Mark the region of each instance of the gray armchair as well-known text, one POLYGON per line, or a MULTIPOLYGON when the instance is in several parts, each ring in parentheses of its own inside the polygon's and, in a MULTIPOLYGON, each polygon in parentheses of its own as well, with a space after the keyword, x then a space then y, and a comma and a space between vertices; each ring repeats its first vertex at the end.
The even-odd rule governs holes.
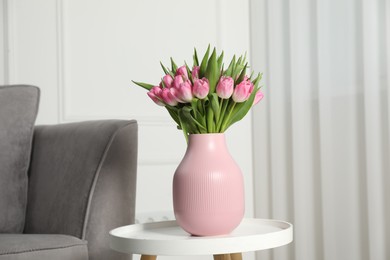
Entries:
MULTIPOLYGON (((103 120, 65 124, 40 126, 34 127, 28 171, 28 189, 23 232, 0 232, 0 260, 45 259, 99 260, 108 259, 129 259, 130 256, 112 251, 109 247, 108 238, 108 231, 119 226, 134 223, 137 158, 137 121, 117 120, 103 120)), ((0 176, 0 184, 5 187, 7 179, 0 176)), ((0 114, 0 141, 3 127, 0 114)), ((0 216, 0 222, 5 218, 0 216)))

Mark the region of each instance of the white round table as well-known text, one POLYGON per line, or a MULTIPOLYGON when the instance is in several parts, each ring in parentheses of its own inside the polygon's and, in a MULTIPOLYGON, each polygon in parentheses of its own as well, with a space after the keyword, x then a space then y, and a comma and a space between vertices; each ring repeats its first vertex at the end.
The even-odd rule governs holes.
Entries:
POLYGON ((238 260, 242 259, 241 252, 261 250, 273 248, 288 244, 293 240, 293 228, 291 224, 283 221, 262 219, 244 219, 240 224, 230 235, 199 237, 190 235, 180 228, 175 221, 167 221, 142 224, 137 224, 120 227, 110 231, 110 244, 111 248, 119 252, 142 255, 141 260, 155 260, 157 255, 214 255, 214 260, 238 260))

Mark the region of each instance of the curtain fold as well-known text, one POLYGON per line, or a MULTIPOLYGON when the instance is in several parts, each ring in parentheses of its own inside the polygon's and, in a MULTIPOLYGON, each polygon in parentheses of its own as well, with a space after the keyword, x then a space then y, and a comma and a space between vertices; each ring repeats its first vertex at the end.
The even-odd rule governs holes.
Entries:
POLYGON ((288 246, 259 253, 259 259, 340 260, 344 259, 365 260, 390 260, 390 189, 390 80, 390 0, 251 0, 251 63, 254 70, 264 72, 264 102, 253 111, 254 140, 254 167, 255 209, 257 217, 283 219, 294 223, 294 243, 288 246))

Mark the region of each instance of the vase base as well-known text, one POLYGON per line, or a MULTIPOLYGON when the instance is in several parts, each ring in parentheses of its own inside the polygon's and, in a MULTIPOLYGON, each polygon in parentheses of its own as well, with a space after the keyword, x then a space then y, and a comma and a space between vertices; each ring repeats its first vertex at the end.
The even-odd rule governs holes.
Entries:
POLYGON ((176 219, 179 226, 188 233, 194 236, 202 237, 205 236, 214 236, 227 235, 231 233, 241 222, 243 218, 243 213, 238 212, 231 214, 224 214, 220 217, 216 216, 201 216, 194 214, 189 214, 192 216, 184 216, 176 212, 176 219))

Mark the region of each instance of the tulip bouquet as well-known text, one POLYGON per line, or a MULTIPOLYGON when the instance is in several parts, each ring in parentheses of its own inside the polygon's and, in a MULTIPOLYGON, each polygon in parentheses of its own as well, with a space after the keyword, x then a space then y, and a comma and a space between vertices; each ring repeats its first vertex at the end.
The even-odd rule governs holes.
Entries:
POLYGON ((259 84, 262 74, 260 73, 254 76, 253 71, 250 76, 245 75, 248 68, 246 60, 246 56, 240 56, 237 60, 234 55, 228 67, 224 70, 223 58, 224 54, 223 52, 218 56, 215 47, 210 57, 210 45, 199 63, 199 61, 196 49, 194 49, 193 64, 192 69, 186 64, 180 67, 178 67, 171 57, 171 67, 167 68, 160 62, 162 68, 165 74, 160 82, 157 86, 145 83, 132 81, 136 84, 148 90, 147 94, 157 105, 164 106, 168 111, 173 120, 177 123, 179 129, 183 130, 185 136, 188 141, 188 134, 223 133, 230 126, 244 117, 253 105, 257 104, 263 97, 259 84))

